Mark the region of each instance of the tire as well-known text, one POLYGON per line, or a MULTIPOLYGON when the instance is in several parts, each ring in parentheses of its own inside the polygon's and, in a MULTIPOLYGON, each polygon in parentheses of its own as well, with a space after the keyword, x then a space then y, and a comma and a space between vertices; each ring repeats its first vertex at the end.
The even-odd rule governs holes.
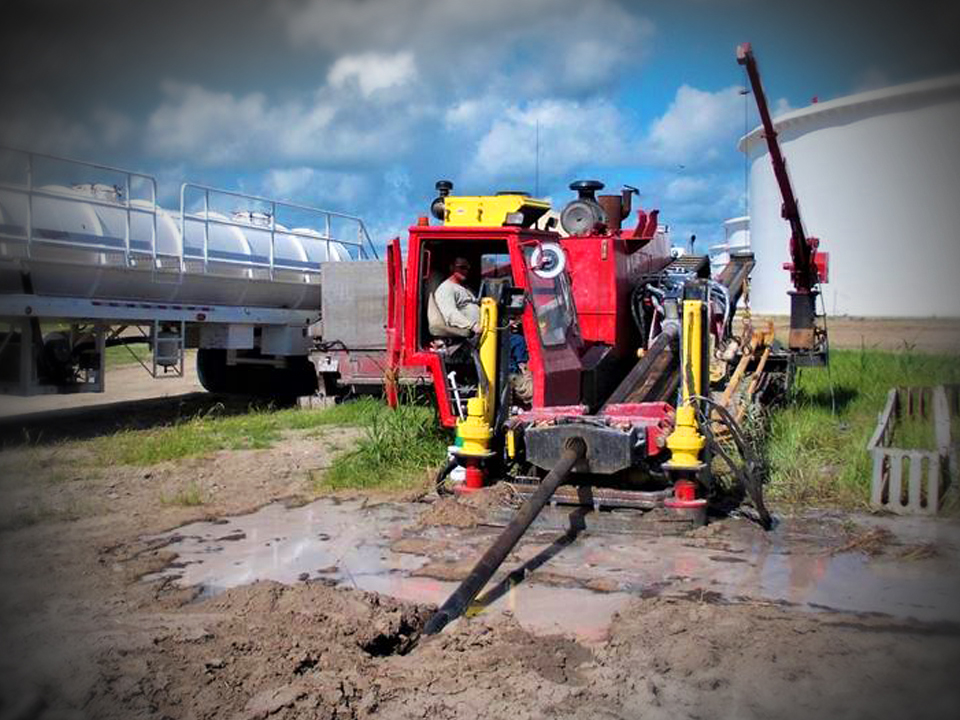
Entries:
POLYGON ((288 401, 301 396, 312 395, 318 390, 318 379, 314 365, 305 357, 289 357, 286 369, 252 365, 239 365, 227 366, 225 349, 199 349, 197 356, 197 369, 200 382, 207 391, 213 393, 233 394, 288 401))
POLYGON ((235 368, 228 368, 226 364, 226 350, 218 349, 208 349, 200 348, 197 353, 197 372, 201 385, 210 393, 231 393, 230 371, 235 368))

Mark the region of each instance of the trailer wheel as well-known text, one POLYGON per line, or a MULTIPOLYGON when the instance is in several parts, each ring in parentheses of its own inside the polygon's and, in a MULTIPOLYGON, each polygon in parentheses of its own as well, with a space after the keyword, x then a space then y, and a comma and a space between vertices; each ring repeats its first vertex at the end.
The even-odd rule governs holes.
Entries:
POLYGON ((306 357, 290 357, 288 361, 288 367, 281 370, 274 369, 275 377, 270 379, 276 382, 277 389, 281 391, 279 395, 283 397, 293 399, 303 396, 314 395, 318 389, 318 376, 314 364, 306 357))
POLYGON ((236 384, 230 382, 233 368, 226 366, 226 350, 218 349, 200 348, 197 353, 197 373, 201 384, 209 393, 232 393, 231 386, 236 384))
POLYGON ((199 381, 208 392, 254 396, 259 398, 289 401, 299 397, 316 393, 318 386, 317 374, 314 365, 305 357, 289 357, 285 368, 268 367, 246 364, 227 366, 225 349, 200 349, 197 354, 197 366, 199 381))

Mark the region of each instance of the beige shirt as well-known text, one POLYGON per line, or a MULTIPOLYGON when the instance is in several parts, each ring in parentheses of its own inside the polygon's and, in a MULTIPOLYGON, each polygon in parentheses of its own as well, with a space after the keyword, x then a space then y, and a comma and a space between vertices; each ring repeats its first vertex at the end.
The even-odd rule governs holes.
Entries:
POLYGON ((438 286, 434 294, 435 303, 444 324, 451 328, 462 330, 472 330, 476 332, 479 328, 479 303, 475 295, 467 288, 448 278, 438 286))

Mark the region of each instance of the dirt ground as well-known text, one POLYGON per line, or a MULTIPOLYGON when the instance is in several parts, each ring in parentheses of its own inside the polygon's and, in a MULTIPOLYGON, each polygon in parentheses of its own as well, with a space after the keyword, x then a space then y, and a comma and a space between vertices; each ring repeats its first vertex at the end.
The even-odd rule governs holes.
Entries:
POLYGON ((102 393, 84 393, 72 395, 52 395, 28 397, 0 396, 0 418, 16 417, 22 420, 24 416, 60 413, 65 409, 95 407, 153 398, 168 398, 205 392, 197 376, 195 354, 189 350, 185 360, 183 378, 171 375, 153 379, 143 367, 135 363, 108 368, 106 376, 106 390, 102 393))
MULTIPOLYGON (((287 584, 256 580, 211 596, 157 572, 180 564, 166 532, 203 519, 219 523, 278 500, 294 507, 316 497, 310 474, 325 467, 357 437, 352 429, 326 428, 319 437, 291 432, 271 449, 236 451, 145 467, 89 467, 90 450, 83 440, 128 427, 145 427, 198 411, 225 400, 196 393, 195 380, 156 383, 133 366, 112 371, 109 402, 86 396, 42 400, 18 411, 39 413, 27 419, 7 411, 6 430, 42 438, 42 443, 0 453, 0 718, 259 718, 661 718, 960 717, 960 623, 922 620, 873 612, 842 612, 707 591, 660 593, 656 585, 635 593, 614 617, 602 639, 532 631, 508 612, 459 620, 437 637, 420 638, 419 630, 432 609, 313 576, 287 584), (185 487, 200 489, 201 505, 186 505, 177 499, 185 487)), ((903 580, 946 549, 920 544, 891 549, 883 532, 856 532, 841 517, 828 551, 871 560, 876 555, 903 580)), ((485 508, 446 501, 426 506, 409 528, 415 533, 440 525, 450 534, 432 542, 437 554, 475 531, 485 508)), ((872 341, 896 349, 905 340, 936 351, 952 330, 910 336, 911 327, 891 325, 872 341)), ((714 556, 727 527, 722 521, 695 533, 688 544, 714 556)), ((443 580, 462 579, 469 562, 431 563, 418 573, 443 580)), ((548 561, 531 573, 546 587, 562 587, 572 581, 548 561)), ((624 582, 597 576, 583 586, 601 598, 624 582)), ((834 345, 860 346, 857 324, 845 336, 834 320, 834 345)), ((394 543, 398 552, 425 552, 425 541, 412 536, 394 543)), ((520 548, 510 562, 527 561, 534 550, 520 548)), ((630 543, 657 543, 655 538, 634 538, 630 543)))
MULTIPOLYGON (((177 562, 166 540, 154 536, 198 519, 225 519, 278 499, 294 505, 314 497, 308 476, 351 442, 353 431, 332 428, 319 438, 292 433, 272 449, 226 453, 146 468, 117 466, 64 474, 85 452, 82 441, 1 453, 0 612, 4 651, 0 656, 0 718, 488 718, 859 717, 956 717, 960 699, 954 673, 960 664, 960 626, 900 619, 884 615, 804 612, 785 604, 747 600, 731 602, 710 591, 665 597, 641 592, 614 618, 605 639, 590 641, 572 635, 532 633, 507 614, 457 621, 438 637, 417 638, 430 609, 315 579, 291 584, 252 582, 208 598, 165 577, 145 582, 143 577, 177 562), (201 483, 206 501, 188 508, 170 500, 185 483, 201 483)), ((456 509, 449 501, 426 508, 419 525, 450 524, 449 533, 469 533, 482 505, 456 509)), ((847 552, 884 552, 877 548, 849 544, 847 552)), ((702 543, 724 530, 722 525, 708 527, 702 543)), ((551 583, 549 563, 533 573, 551 583)), ((464 565, 448 579, 463 577, 464 565)))
MULTIPOLYGON (((862 348, 896 351, 906 350, 947 354, 960 352, 960 318, 926 318, 922 319, 904 318, 867 318, 848 316, 828 317, 828 329, 831 348, 856 349, 862 348)), ((754 315, 755 320, 773 320, 777 338, 785 339, 789 333, 789 318, 785 316, 770 316, 754 315)))

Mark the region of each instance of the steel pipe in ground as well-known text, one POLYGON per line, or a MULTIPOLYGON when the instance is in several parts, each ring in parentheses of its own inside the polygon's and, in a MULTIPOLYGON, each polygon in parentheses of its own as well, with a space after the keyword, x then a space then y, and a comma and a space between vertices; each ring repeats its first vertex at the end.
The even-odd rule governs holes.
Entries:
POLYGON ((447 624, 461 615, 475 598, 493 575, 558 488, 568 476, 574 466, 586 453, 586 444, 580 437, 572 437, 567 440, 560 459, 534 492, 525 502, 510 523, 485 553, 458 588, 429 620, 423 629, 426 636, 440 632, 447 624))

